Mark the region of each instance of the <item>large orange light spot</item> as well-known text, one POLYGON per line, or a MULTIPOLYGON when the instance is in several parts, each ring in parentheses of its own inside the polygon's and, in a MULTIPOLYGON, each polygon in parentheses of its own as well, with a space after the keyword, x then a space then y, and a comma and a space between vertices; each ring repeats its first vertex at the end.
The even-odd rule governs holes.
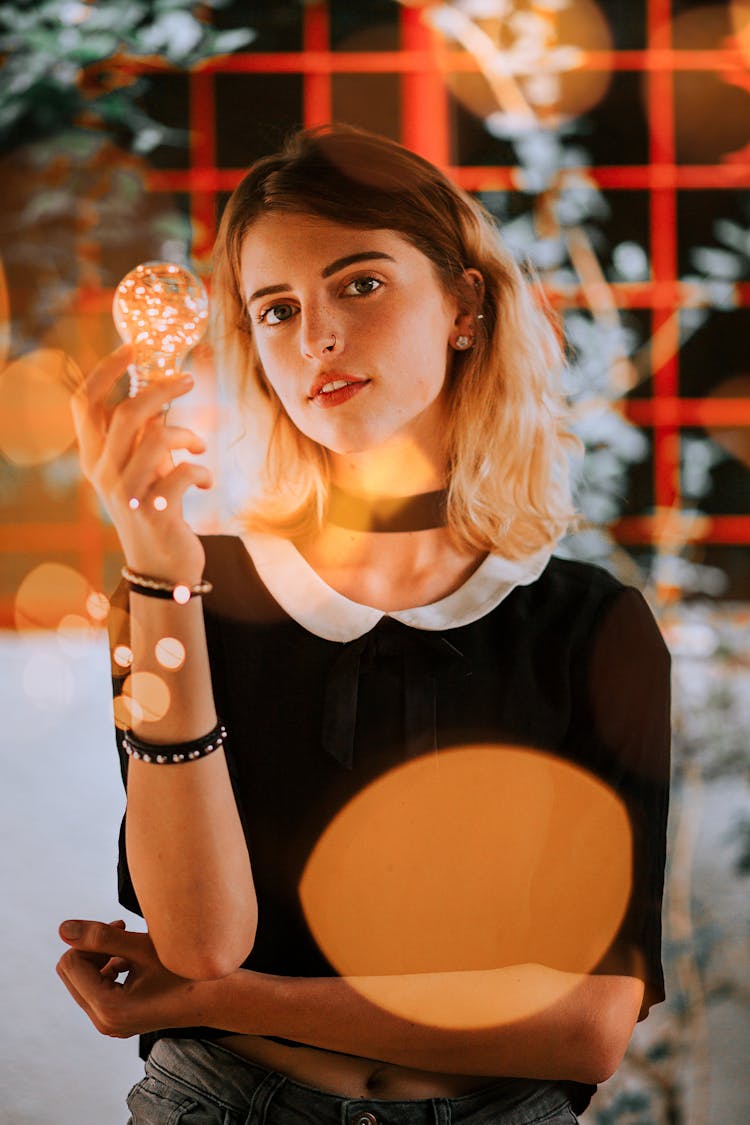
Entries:
POLYGON ((631 886, 631 836, 625 807, 606 786, 586 772, 547 753, 506 747, 476 746, 414 760, 376 780, 337 815, 314 848, 300 883, 300 898, 314 937, 335 968, 369 999, 409 1019, 450 1027, 486 1026, 526 1016, 551 1002, 550 991, 516 997, 511 1009, 503 1009, 484 992, 436 987, 426 1011, 423 990, 413 992, 406 974, 457 974, 535 963, 561 971, 557 991, 579 983, 572 975, 588 973, 604 955, 623 917, 631 886))
POLYGON ((612 35, 607 20, 595 0, 573 0, 557 6, 526 0, 498 4, 494 15, 491 4, 474 12, 438 5, 427 11, 426 20, 447 36, 455 51, 462 49, 475 60, 477 67, 447 67, 445 78, 453 94, 477 117, 488 118, 499 111, 532 129, 538 123, 552 124, 583 114, 599 102, 606 94, 611 78, 612 35))
POLYGON ((15 620, 17 629, 57 629, 68 615, 87 616, 87 602, 92 590, 85 578, 73 568, 57 563, 42 563, 27 574, 17 590, 15 601, 15 620))
MULTIPOLYGON (((713 70, 676 70, 673 78, 675 111, 674 132, 677 163, 714 165, 734 154, 742 163, 747 160, 746 148, 750 140, 750 85, 741 64, 713 70)), ((740 50, 746 57, 750 46, 750 1, 728 5, 707 4, 676 13, 672 20, 672 42, 676 51, 721 51, 732 44, 732 33, 740 50)))
POLYGON ((730 0, 730 13, 733 33, 741 50, 746 58, 750 60, 750 0, 730 0))
POLYGON ((96 634, 93 624, 89 618, 79 614, 73 613, 64 616, 60 621, 57 632, 62 649, 69 655, 76 656, 81 656, 85 651, 80 642, 90 642, 95 638, 96 634))
MULTIPOLYGON (((711 438, 737 460, 750 467, 750 427, 739 425, 734 427, 710 425, 705 427, 711 438)), ((724 379, 711 389, 711 397, 717 399, 725 398, 750 399, 750 374, 736 374, 724 379)))
POLYGON ((0 449, 8 459, 18 465, 36 465, 50 461, 65 451, 74 442, 74 431, 70 406, 71 396, 83 378, 73 359, 58 349, 39 349, 9 364, 0 375, 0 449))

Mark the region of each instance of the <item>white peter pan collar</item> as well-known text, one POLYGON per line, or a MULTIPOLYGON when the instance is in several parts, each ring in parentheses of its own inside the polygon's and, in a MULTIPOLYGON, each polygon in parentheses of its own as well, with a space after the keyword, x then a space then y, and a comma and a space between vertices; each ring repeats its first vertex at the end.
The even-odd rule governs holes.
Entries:
POLYGON ((518 586, 525 586, 536 580, 545 568, 552 553, 552 547, 546 547, 522 560, 511 560, 495 554, 488 555, 473 574, 454 592, 431 604, 387 613, 351 600, 330 587, 314 570, 289 540, 265 534, 245 533, 240 537, 264 585, 284 611, 308 631, 324 639, 347 643, 367 633, 385 616, 421 630, 439 631, 471 624, 492 610, 518 586))

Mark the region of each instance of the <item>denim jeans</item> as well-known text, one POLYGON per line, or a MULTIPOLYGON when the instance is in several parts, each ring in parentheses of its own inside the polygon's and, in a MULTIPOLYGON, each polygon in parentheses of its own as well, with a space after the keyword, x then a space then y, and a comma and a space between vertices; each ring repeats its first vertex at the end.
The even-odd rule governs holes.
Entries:
POLYGON ((437 1098, 398 1101, 344 1098, 309 1087, 240 1058, 211 1041, 161 1039, 156 1043, 146 1064, 146 1077, 134 1086, 127 1098, 131 1116, 127 1125, 543 1125, 570 1125, 577 1120, 562 1089, 555 1083, 522 1079, 500 1079, 479 1091, 453 1099, 437 1098))

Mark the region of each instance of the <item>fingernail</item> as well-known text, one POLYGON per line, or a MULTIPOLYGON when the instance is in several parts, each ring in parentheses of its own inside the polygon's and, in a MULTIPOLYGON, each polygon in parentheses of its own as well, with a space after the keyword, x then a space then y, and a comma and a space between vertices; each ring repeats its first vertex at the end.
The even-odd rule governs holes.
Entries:
POLYGON ((65 921, 60 928, 60 932, 63 937, 72 940, 77 939, 81 937, 83 928, 80 922, 76 921, 65 921))

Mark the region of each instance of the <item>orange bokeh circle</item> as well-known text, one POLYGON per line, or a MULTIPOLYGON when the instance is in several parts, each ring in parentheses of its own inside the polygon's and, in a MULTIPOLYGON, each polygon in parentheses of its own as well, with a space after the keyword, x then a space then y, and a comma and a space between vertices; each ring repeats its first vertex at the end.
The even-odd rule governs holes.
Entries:
POLYGON ((59 456, 71 446, 75 437, 70 406, 71 397, 82 381, 82 375, 72 358, 60 349, 38 349, 12 362, 0 373, 0 449, 11 462, 23 466, 43 464, 59 456))
POLYGON ((65 618, 71 615, 87 617, 87 604, 92 591, 86 579, 77 570, 62 564, 49 562, 38 565, 25 576, 18 588, 15 598, 15 623, 18 630, 35 629, 58 629, 65 618))
POLYGON ((300 899, 313 936, 336 970, 373 1002, 411 1020, 447 1027, 487 1026, 529 1016, 578 983, 576 975, 592 971, 609 947, 624 915, 631 887, 631 836, 627 811, 609 788, 586 771, 544 752, 503 746, 472 746, 416 759, 389 772, 356 796, 332 821, 313 850, 300 883, 300 899), (469 1000, 461 989, 436 988, 426 1010, 423 991, 413 994, 406 978, 409 974, 459 974, 533 963, 557 970, 557 994, 528 994, 504 1009, 480 994, 469 1000))
POLYGON ((122 688, 122 696, 133 701, 131 706, 135 715, 145 722, 156 722, 163 718, 169 709, 171 698, 171 694, 167 685, 163 679, 155 673, 147 672, 133 672, 126 679, 122 688))

